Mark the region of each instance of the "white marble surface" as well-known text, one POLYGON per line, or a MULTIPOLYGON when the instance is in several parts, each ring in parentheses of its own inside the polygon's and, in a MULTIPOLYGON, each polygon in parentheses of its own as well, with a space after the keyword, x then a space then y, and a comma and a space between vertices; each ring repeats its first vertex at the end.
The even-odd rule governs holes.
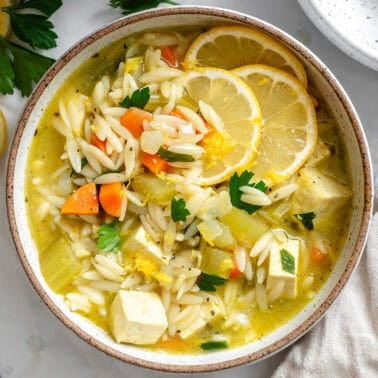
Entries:
MULTIPOLYGON (((126 364, 110 357, 89 346, 61 324, 41 301, 30 285, 17 258, 8 229, 5 202, 5 180, 6 156, 1 156, 0 161, 0 305, 0 378, 59 378, 68 377, 72 378, 155 377, 164 377, 173 375, 146 370, 126 364)), ((199 0, 195 1, 183 0, 180 4, 212 5, 233 9, 259 17, 278 26, 310 47, 333 71, 350 96, 359 114, 366 131, 370 145, 376 174, 378 165, 378 123, 377 119, 378 73, 363 66, 342 53, 319 32, 306 17, 295 0, 199 0)), ((107 6, 107 0, 64 0, 64 6, 52 17, 59 37, 59 47, 50 52, 50 56, 57 57, 80 38, 118 17, 120 13, 107 6)), ((231 375, 238 378, 270 376, 276 367, 285 357, 285 351, 256 364, 237 368, 228 371, 206 374, 197 374, 198 377, 225 377, 231 375)), ((4 111, 9 123, 9 140, 11 140, 19 114, 25 101, 16 94, 12 96, 0 97, 0 108, 4 111)))

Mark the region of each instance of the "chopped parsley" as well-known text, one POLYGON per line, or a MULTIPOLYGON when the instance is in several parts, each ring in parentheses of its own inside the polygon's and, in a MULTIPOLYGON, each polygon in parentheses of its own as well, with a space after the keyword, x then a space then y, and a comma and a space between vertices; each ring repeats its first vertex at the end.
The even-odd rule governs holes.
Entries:
POLYGON ((164 147, 160 147, 157 153, 159 157, 160 157, 166 161, 171 162, 194 162, 195 160, 192 155, 178 153, 172 152, 163 148, 164 147))
POLYGON ((171 218, 172 218, 174 222, 182 221, 186 221, 187 216, 190 215, 190 211, 186 208, 186 204, 184 199, 178 199, 172 198, 171 205, 171 218))
POLYGON ((198 287, 202 290, 205 291, 216 291, 216 287, 214 286, 220 286, 224 285, 227 280, 227 279, 212 274, 202 273, 199 278, 197 282, 198 287))
POLYGON ((210 350, 208 351, 222 349, 228 348, 228 344, 226 340, 221 340, 217 341, 210 341, 202 343, 200 346, 203 350, 210 350))
POLYGON ((104 224, 100 226, 97 232, 98 233, 97 246, 101 251, 106 252, 118 252, 120 247, 120 232, 118 223, 115 222, 110 224, 104 224))
POLYGON ((243 186, 248 186, 259 190, 264 193, 267 193, 268 188, 262 180, 257 183, 250 183, 250 181, 254 175, 254 173, 249 171, 244 171, 240 176, 235 172, 230 179, 229 188, 229 192, 232 205, 237 208, 244 210, 249 214, 256 212, 262 206, 253 205, 246 203, 241 200, 241 197, 243 193, 239 188, 243 186))
POLYGON ((152 8, 158 7, 159 4, 164 3, 173 5, 177 5, 177 3, 171 0, 143 0, 145 1, 137 0, 110 0, 109 5, 114 8, 118 8, 119 7, 123 10, 122 14, 126 15, 140 11, 152 8))
MULTIPOLYGON (((88 161, 84 156, 81 160, 81 169, 83 169, 86 165, 88 162, 88 161)), ((70 175, 70 177, 71 177, 76 174, 79 172, 76 172, 73 168, 70 175)))
POLYGON ((288 251, 285 249, 281 249, 280 252, 281 258, 281 262, 282 270, 283 270, 288 273, 293 274, 295 274, 295 259, 293 255, 288 251))
POLYGON ((309 212, 305 213, 295 214, 295 217, 302 222, 303 226, 308 230, 313 230, 314 228, 313 221, 316 216, 316 213, 314 212, 309 212))
POLYGON ((150 98, 150 91, 149 87, 144 87, 146 88, 135 90, 132 94, 130 98, 130 96, 126 96, 123 100, 123 101, 119 103, 119 105, 125 108, 136 107, 142 109, 144 109, 150 98))

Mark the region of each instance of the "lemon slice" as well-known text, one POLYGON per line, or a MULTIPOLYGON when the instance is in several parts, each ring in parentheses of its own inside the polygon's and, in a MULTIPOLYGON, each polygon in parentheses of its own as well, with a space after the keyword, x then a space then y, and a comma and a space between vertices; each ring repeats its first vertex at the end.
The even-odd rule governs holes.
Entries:
POLYGON ((314 149, 317 141, 317 129, 316 116, 313 101, 301 83, 295 78, 284 71, 264 65, 248 65, 232 71, 246 82, 256 95, 261 107, 263 122, 262 136, 257 155, 252 168, 257 179, 261 179, 272 185, 279 183, 295 173, 307 159, 314 149))
POLYGON ((236 171, 249 165, 254 157, 260 140, 261 130, 261 114, 260 107, 254 94, 244 81, 237 76, 225 70, 216 68, 199 68, 186 74, 184 85, 187 93, 195 102, 200 104, 200 109, 212 108, 214 112, 214 119, 219 119, 222 124, 222 129, 214 129, 207 134, 202 142, 205 152, 203 159, 204 164, 201 176, 199 180, 199 185, 212 185, 227 179, 236 171))
POLYGON ((284 46, 261 32, 248 27, 238 26, 221 26, 215 27, 204 33, 200 34, 190 47, 184 59, 183 66, 186 69, 190 69, 196 66, 207 66, 231 69, 250 64, 260 63, 280 68, 294 75, 306 86, 307 84, 307 78, 303 66, 296 56, 284 46))
POLYGON ((3 154, 6 149, 7 143, 7 123, 5 118, 4 115, 0 109, 0 156, 3 154))
MULTIPOLYGON (((0 11, 0 36, 5 37, 5 38, 9 36, 11 31, 10 20, 10 18, 8 14, 2 11, 0 11)), ((6 7, 11 5, 11 1, 9 0, 0 0, 0 10, 2 7, 6 7)))

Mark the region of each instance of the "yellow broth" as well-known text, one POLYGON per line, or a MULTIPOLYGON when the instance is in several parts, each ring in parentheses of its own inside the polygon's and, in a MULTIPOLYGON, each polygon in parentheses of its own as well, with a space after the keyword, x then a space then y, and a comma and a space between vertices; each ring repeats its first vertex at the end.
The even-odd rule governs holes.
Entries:
MULTIPOLYGON (((46 199, 37 189, 41 186, 49 186, 54 184, 53 174, 62 166, 61 156, 64 152, 64 137, 58 133, 52 125, 52 119, 59 114, 59 101, 77 92, 90 96, 96 82, 105 74, 113 76, 120 62, 124 61, 124 55, 127 47, 126 40, 121 40, 99 52, 78 68, 58 90, 44 112, 37 129, 30 148, 27 166, 25 186, 29 225, 40 256, 63 234, 60 228, 55 226, 53 216, 49 215, 42 220, 37 210, 46 199)), ((230 347, 239 346, 260 339, 286 323, 302 310, 313 298, 327 279, 335 264, 344 243, 350 212, 347 204, 335 214, 328 225, 326 234, 332 251, 327 261, 321 264, 299 260, 298 287, 298 294, 296 299, 278 299, 269 305, 267 311, 261 311, 255 302, 237 304, 249 316, 249 327, 241 332, 237 330, 228 332, 230 347), (311 290, 302 290, 301 286, 305 278, 310 275, 315 277, 311 290)), ((344 149, 339 137, 336 124, 318 93, 315 94, 319 103, 318 109, 319 139, 331 146, 331 157, 318 167, 321 171, 335 177, 340 181, 348 183, 349 179, 346 170, 347 163, 344 149)), ((223 317, 184 341, 177 335, 160 340, 148 348, 162 350, 171 353, 197 353, 201 351, 200 344, 207 341, 215 333, 222 328, 223 317)), ((107 313, 100 313, 95 306, 89 313, 77 311, 111 335, 109 309, 115 293, 105 294, 107 313)), ((290 216, 284 216, 281 220, 274 219, 283 227, 301 238, 305 239, 312 233, 300 227, 290 216)), ((80 230, 85 221, 69 217, 64 220, 75 230, 80 230)), ((277 206, 273 205, 265 209, 265 217, 272 217, 277 206)), ((64 295, 73 290, 73 285, 68 285, 58 293, 64 295)), ((216 292, 223 296, 224 288, 219 287, 216 292)))

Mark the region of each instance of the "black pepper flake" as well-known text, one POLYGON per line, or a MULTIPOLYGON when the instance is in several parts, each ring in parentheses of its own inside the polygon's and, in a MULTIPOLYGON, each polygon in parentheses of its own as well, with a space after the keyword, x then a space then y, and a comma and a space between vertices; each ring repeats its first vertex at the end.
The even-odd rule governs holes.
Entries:
POLYGON ((128 48, 125 42, 123 45, 124 50, 125 49, 127 49, 128 48))
POLYGON ((54 112, 53 115, 57 117, 59 117, 60 113, 59 115, 59 112, 54 112))
POLYGON ((36 129, 34 133, 34 137, 37 136, 38 132, 38 129, 36 129))
POLYGON ((96 53, 92 55, 92 58, 98 58, 99 57, 99 53, 96 53))
POLYGON ((210 310, 212 311, 210 312, 213 317, 215 315, 215 311, 214 310, 210 310))

